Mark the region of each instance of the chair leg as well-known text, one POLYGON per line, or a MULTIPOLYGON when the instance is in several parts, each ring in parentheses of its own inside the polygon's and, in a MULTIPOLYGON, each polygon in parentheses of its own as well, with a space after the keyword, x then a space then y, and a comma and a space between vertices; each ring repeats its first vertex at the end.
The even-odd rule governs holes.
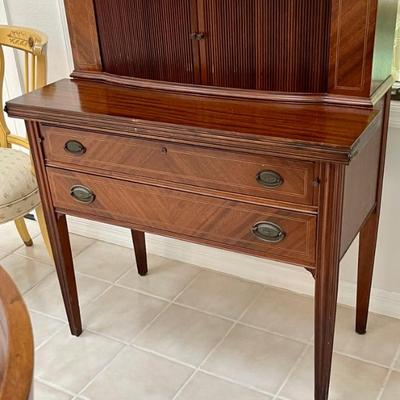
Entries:
POLYGON ((14 222, 21 238, 25 245, 29 247, 33 245, 33 242, 29 233, 27 229, 26 224, 24 218, 19 218, 14 221, 14 222))
POLYGON ((36 209, 36 214, 38 221, 40 229, 46 248, 51 259, 52 261, 53 259, 53 254, 50 242, 46 223, 44 215, 42 206, 40 204, 36 209))

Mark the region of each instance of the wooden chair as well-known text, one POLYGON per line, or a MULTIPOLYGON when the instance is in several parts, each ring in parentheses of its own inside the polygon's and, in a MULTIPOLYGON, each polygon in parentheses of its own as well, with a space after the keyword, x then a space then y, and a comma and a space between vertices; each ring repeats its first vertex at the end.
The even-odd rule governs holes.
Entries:
POLYGON ((0 400, 26 400, 32 398, 33 361, 34 354, 33 338, 30 320, 26 307, 18 290, 9 276, 0 266, 0 400))
MULTIPOLYGON (((14 221, 22 240, 26 246, 32 246, 32 240, 28 231, 23 216, 35 208, 43 238, 50 255, 52 254, 42 209, 37 185, 29 155, 11 147, 15 145, 29 149, 29 143, 25 138, 11 134, 6 124, 3 112, 0 110, 0 224, 14 221)), ((3 99, 2 92, 5 66, 3 46, 7 46, 24 52, 24 93, 40 88, 46 84, 46 53, 47 37, 41 32, 25 28, 0 25, 0 106, 3 111, 3 99)))

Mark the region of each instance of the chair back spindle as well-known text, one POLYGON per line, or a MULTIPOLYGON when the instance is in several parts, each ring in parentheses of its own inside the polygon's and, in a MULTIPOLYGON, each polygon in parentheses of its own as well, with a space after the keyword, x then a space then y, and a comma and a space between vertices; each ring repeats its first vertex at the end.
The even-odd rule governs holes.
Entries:
POLYGON ((16 136, 11 135, 5 120, 3 111, 4 107, 3 100, 3 90, 5 74, 5 60, 3 46, 5 46, 24 52, 24 83, 23 92, 27 93, 42 87, 46 84, 47 73, 46 64, 46 59, 47 37, 42 33, 33 29, 11 26, 0 25, 0 104, 1 108, 0 113, 0 147, 11 147, 12 144, 20 145, 27 147, 23 139, 16 136))

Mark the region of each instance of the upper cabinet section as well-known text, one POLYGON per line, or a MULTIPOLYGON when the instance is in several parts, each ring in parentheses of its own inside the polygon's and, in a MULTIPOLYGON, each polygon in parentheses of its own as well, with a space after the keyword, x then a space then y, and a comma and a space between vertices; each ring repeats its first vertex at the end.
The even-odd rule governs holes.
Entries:
POLYGON ((292 98, 329 98, 335 103, 353 97, 361 104, 383 85, 390 86, 390 50, 393 43, 397 4, 397 0, 65 0, 75 64, 74 76, 95 78, 134 85, 202 92, 209 92, 263 98, 290 93, 292 98), (382 52, 386 53, 383 67, 379 62, 382 52))

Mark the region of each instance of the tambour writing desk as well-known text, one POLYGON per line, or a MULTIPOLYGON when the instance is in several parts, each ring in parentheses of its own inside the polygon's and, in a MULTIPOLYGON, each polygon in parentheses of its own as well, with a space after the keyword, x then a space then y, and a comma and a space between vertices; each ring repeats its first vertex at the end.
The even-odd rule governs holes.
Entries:
POLYGON ((7 103, 8 115, 25 119, 62 292, 72 334, 80 336, 82 329, 76 285, 65 214, 72 215, 131 228, 139 274, 147 275, 145 231, 294 264, 308 269, 315 278, 315 400, 328 400, 338 285, 339 262, 356 236, 360 234, 356 332, 365 334, 379 218, 391 84, 391 60, 397 0, 65 0, 75 66, 71 79, 65 79, 7 103))

